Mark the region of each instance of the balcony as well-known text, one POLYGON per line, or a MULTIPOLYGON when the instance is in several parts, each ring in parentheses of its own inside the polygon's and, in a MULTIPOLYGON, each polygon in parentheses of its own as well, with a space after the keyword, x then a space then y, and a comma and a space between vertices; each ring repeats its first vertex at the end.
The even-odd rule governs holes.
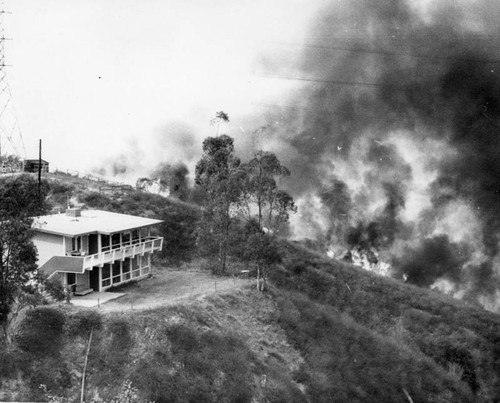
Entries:
POLYGON ((107 263, 111 263, 118 260, 123 260, 126 258, 131 258, 140 255, 142 256, 147 253, 151 253, 155 251, 159 251, 162 249, 163 237, 149 237, 141 239, 141 242, 129 242, 116 248, 114 244, 112 249, 105 250, 100 253, 78 257, 83 260, 83 270, 90 270, 95 266, 101 266, 107 263))

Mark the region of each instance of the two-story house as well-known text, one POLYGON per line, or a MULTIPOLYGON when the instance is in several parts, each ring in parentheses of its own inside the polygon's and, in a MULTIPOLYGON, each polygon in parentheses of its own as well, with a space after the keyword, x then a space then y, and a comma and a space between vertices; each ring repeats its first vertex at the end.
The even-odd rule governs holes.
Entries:
POLYGON ((82 294, 94 291, 103 291, 109 288, 148 276, 151 272, 151 254, 162 249, 163 238, 151 236, 151 228, 163 221, 159 220, 98 210, 85 210, 74 208, 68 209, 65 213, 36 217, 33 226, 35 234, 33 240, 38 250, 38 265, 40 270, 50 278, 55 276, 60 279, 64 286, 82 294))

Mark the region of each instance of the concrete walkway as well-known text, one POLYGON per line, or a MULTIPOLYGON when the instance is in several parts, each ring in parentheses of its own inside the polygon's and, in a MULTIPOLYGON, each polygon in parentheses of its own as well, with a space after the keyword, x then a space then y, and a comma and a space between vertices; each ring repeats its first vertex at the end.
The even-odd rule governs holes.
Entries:
POLYGON ((108 301, 116 299, 125 295, 125 293, 105 292, 93 292, 83 296, 72 296, 71 303, 76 306, 89 307, 93 307, 98 306, 107 302, 108 301))

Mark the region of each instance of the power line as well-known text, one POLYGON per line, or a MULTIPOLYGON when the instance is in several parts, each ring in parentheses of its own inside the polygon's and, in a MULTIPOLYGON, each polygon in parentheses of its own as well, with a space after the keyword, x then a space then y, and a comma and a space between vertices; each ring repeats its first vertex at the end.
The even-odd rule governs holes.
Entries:
MULTIPOLYGON (((261 107, 272 109, 277 109, 290 111, 295 112, 303 110, 311 112, 319 112, 312 107, 302 106, 280 105, 276 104, 266 103, 254 103, 254 105, 261 107)), ((355 110, 349 111, 345 111, 337 109, 332 110, 328 110, 328 114, 332 115, 349 116, 353 116, 360 117, 368 119, 378 119, 380 116, 372 114, 359 113, 359 112, 355 110)))
POLYGON ((260 76, 264 78, 295 81, 299 81, 319 83, 335 85, 358 86, 376 88, 382 87, 386 88, 390 88, 403 91, 408 89, 410 86, 402 86, 386 84, 374 83, 358 81, 329 80, 323 79, 310 78, 302 77, 298 77, 279 75, 269 75, 261 74, 260 76))
POLYGON ((468 57, 450 56, 442 56, 419 54, 404 52, 388 51, 384 50, 370 49, 359 47, 353 47, 336 45, 338 46, 316 44, 304 43, 278 42, 269 42, 272 43, 288 46, 298 46, 308 48, 324 50, 339 51, 357 53, 378 54, 388 56, 395 56, 416 58, 420 59, 439 60, 462 61, 477 61, 490 64, 496 64, 500 63, 500 59, 489 59, 468 57))

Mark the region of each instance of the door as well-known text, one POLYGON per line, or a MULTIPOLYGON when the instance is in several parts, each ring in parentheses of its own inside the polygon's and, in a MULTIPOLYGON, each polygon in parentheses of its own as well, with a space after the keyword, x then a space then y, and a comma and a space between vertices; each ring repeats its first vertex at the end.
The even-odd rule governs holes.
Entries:
POLYGON ((99 291, 99 272, 100 268, 98 267, 93 267, 92 271, 90 271, 89 276, 90 288, 91 288, 95 291, 99 291))

